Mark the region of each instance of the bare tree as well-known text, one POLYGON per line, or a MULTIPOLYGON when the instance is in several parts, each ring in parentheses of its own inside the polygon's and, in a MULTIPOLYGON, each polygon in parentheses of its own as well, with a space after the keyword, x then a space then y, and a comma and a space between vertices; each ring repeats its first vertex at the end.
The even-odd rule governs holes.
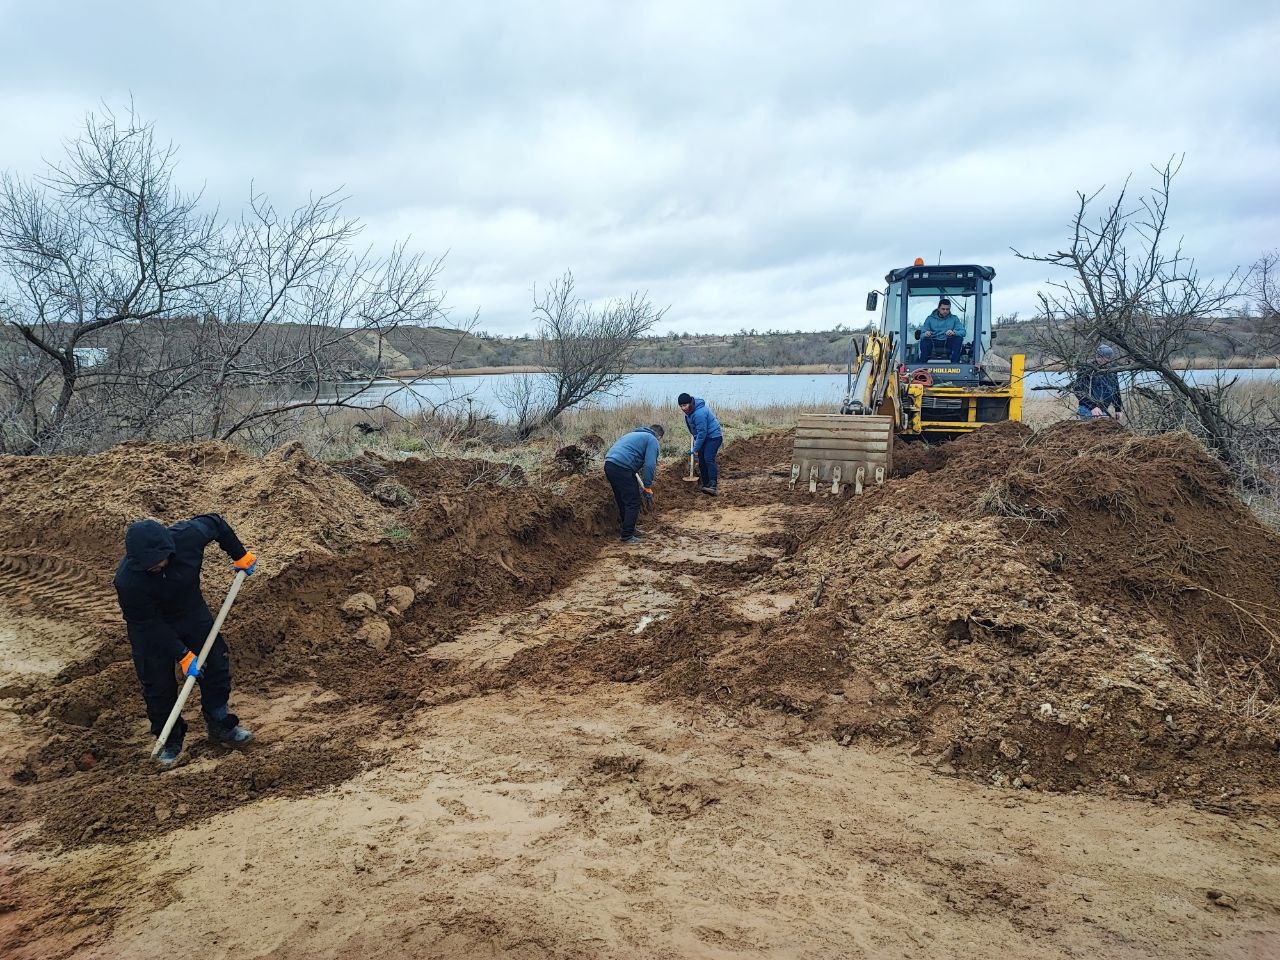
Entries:
POLYGON ((1273 250, 1260 256, 1250 269, 1246 293, 1252 304, 1256 317, 1258 341, 1261 347, 1274 355, 1280 353, 1280 251, 1273 250))
POLYGON ((495 395, 510 421, 522 438, 528 437, 538 426, 541 418, 549 407, 544 374, 516 373, 503 378, 495 386, 495 395))
POLYGON ((1050 282, 1048 291, 1040 293, 1040 315, 1036 338, 1046 361, 1064 364, 1069 370, 1083 367, 1100 343, 1112 344, 1120 352, 1120 361, 1113 369, 1138 375, 1134 385, 1164 406, 1186 413, 1179 420, 1194 426, 1216 455, 1239 472, 1245 470, 1240 455, 1240 424, 1225 401, 1231 382, 1221 381, 1213 387, 1192 385, 1184 370, 1193 345, 1227 338, 1226 317, 1242 290, 1243 279, 1238 271, 1222 282, 1205 279, 1168 233, 1170 189, 1181 163, 1180 158, 1155 169, 1159 183, 1142 195, 1131 196, 1128 180, 1112 201, 1100 201, 1103 190, 1079 195, 1068 247, 1049 254, 1015 254, 1023 259, 1064 268, 1067 278, 1050 282))
POLYGON ((386 392, 382 357, 387 334, 402 325, 431 321, 442 316, 436 280, 441 265, 399 247, 383 258, 355 248, 361 224, 342 214, 340 198, 328 193, 281 215, 262 194, 251 191, 245 215, 232 224, 174 184, 175 149, 157 142, 153 130, 130 110, 126 117, 89 115, 80 136, 68 145, 65 159, 32 181, 5 174, 0 181, 0 452, 83 452, 131 438, 187 440, 241 436, 268 443, 297 428, 299 417, 324 415, 337 408, 368 405, 386 392))
POLYGON ((517 410, 520 436, 525 439, 537 429, 553 423, 563 412, 598 396, 609 394, 621 385, 640 338, 659 322, 667 310, 655 308, 646 294, 634 292, 625 298, 593 306, 577 296, 572 272, 567 272, 552 282, 542 296, 535 295, 534 314, 538 322, 538 337, 542 355, 542 373, 535 378, 524 378, 512 390, 507 406, 517 410))
POLYGON ((21 340, 8 342, 4 380, 13 392, 5 406, 5 449, 32 452, 84 446, 97 418, 93 406, 73 402, 97 375, 81 364, 96 335, 118 325, 201 313, 210 291, 232 274, 214 216, 199 213, 199 195, 181 193, 172 182, 173 147, 157 144, 150 128, 132 121, 120 128, 110 114, 101 120, 90 115, 80 138, 69 145, 64 162, 51 165, 44 179, 27 182, 7 173, 0 179, 0 260, 0 318, 21 340))

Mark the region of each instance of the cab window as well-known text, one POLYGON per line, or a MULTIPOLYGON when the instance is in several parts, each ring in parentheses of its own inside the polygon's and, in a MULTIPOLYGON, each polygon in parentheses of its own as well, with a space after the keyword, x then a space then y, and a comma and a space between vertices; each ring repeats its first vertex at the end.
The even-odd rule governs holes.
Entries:
POLYGON ((952 316, 957 317, 964 325, 966 344, 971 342, 975 321, 976 296, 959 289, 952 292, 945 288, 935 288, 925 291, 912 288, 907 299, 907 341, 909 362, 919 361, 919 341, 917 335, 930 315, 937 307, 940 299, 944 297, 950 300, 952 316))

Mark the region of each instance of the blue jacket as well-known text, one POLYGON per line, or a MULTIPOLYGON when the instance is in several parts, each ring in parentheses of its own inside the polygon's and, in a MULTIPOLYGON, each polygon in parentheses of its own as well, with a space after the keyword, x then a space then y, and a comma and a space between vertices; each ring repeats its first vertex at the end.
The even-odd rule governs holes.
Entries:
POLYGON ((228 523, 218 514, 206 514, 166 527, 154 520, 137 521, 129 526, 125 537, 126 554, 117 568, 114 584, 131 643, 136 650, 154 655, 168 654, 177 661, 190 650, 198 651, 213 624, 213 617, 200 591, 200 575, 205 546, 215 539, 233 561, 242 558, 247 552, 228 523), (170 563, 160 573, 150 573, 148 569, 169 557, 170 563))
POLYGON ((1121 393, 1117 373, 1094 364, 1088 364, 1079 370, 1071 388, 1079 403, 1083 406, 1092 408, 1096 406, 1106 411, 1109 406, 1113 406, 1116 411, 1122 410, 1121 393))
POLYGON ((935 309, 925 321, 920 331, 922 336, 927 332, 932 333, 935 338, 945 338, 948 331, 952 331, 957 335, 963 337, 966 331, 965 325, 962 319, 953 313, 946 319, 942 318, 935 309))
POLYGON ((708 440, 722 438, 722 432, 718 419, 702 399, 694 398, 691 412, 685 415, 686 426, 693 439, 692 448, 695 452, 701 450, 704 443, 708 440))
POLYGON ((632 472, 640 473, 645 487, 651 487, 655 475, 660 446, 657 436, 648 427, 640 427, 620 437, 605 455, 606 462, 611 462, 632 472))

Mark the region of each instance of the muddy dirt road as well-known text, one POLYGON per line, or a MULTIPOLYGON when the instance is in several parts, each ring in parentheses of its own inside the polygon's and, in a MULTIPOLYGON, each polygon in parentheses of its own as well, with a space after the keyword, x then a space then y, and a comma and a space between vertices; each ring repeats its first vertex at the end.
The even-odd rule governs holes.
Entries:
MULTIPOLYGON (((781 709, 775 696, 672 696, 673 677, 718 678, 717 664, 743 644, 782 643, 793 629, 796 655, 808 656, 815 600, 814 579, 792 572, 795 533, 828 508, 786 496, 779 469, 728 458, 725 498, 710 501, 677 488, 638 548, 600 537, 559 586, 454 622, 430 637, 397 622, 391 654, 401 665, 377 675, 396 688, 390 706, 361 687, 294 678, 245 682, 238 707, 262 735, 247 757, 199 750, 178 770, 129 781, 146 828, 52 844, 29 804, 5 828, 0 954, 7 957, 558 957, 1280 957, 1280 834, 1265 784, 1220 812, 1181 799, 1022 789, 964 776, 959 754, 938 755, 928 739, 884 740, 840 735, 854 701, 875 710, 877 675, 840 679, 834 705, 781 709), (322 743, 342 744, 347 764, 291 791, 262 781, 267 768, 283 778, 322 743), (228 779, 245 786, 226 802, 202 808, 183 786, 206 791, 228 779)), ((16 696, 57 670, 58 630, 7 604, 0 615, 0 641, 22 654, 8 661, 4 762, 13 771, 46 736, 16 696)), ((526 580, 533 577, 505 547, 501 561, 526 580)), ((806 695, 791 677, 779 686, 795 705, 806 695)), ((819 582, 833 589, 839 575, 827 566, 819 582)), ((111 772, 78 773, 86 786, 111 772)))

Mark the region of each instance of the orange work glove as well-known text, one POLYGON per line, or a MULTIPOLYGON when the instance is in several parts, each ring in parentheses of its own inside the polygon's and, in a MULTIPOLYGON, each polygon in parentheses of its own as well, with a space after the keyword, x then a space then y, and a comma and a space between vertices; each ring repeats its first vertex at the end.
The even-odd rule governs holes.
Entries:
POLYGON ((185 676, 195 677, 199 677, 201 669, 197 667, 197 657, 194 652, 188 651, 177 663, 185 676))

